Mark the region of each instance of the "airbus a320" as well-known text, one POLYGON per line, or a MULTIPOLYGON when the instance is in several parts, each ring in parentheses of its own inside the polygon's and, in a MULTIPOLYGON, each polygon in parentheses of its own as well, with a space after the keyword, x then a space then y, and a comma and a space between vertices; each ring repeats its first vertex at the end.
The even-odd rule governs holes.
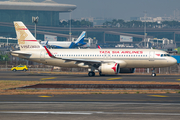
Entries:
MULTIPOLYGON (((153 49, 50 49, 50 50, 44 46, 44 47, 39 44, 39 43, 26 27, 22 22, 14 22, 14 24, 20 49, 19 51, 13 51, 10 53, 14 56, 18 57, 32 61, 45 64, 54 66, 67 67, 73 68, 78 67, 85 68, 89 68, 90 70, 88 74, 90 76, 95 76, 95 70, 98 70, 100 76, 109 74, 114 75, 115 75, 119 73, 133 73, 136 67, 137 68, 151 68, 168 67, 173 65, 177 63, 176 59, 170 56, 167 52, 159 50, 153 49)), ((156 76, 156 74, 153 68, 152 75, 152 76, 156 76)))

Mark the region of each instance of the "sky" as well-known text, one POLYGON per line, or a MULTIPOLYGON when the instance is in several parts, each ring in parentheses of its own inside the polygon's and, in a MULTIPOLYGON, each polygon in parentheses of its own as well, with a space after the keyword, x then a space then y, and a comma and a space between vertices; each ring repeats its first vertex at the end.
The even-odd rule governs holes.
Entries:
MULTIPOLYGON (((148 17, 168 17, 173 16, 174 13, 173 13, 176 9, 180 10, 180 0, 54 0, 55 2, 65 4, 73 4, 77 6, 77 8, 73 11, 71 15, 72 19, 87 18, 91 17, 98 18, 96 17, 104 18, 119 19, 130 20, 130 17, 143 17, 146 11, 148 17)), ((62 13, 60 17, 66 19, 70 18, 69 17, 69 13, 62 13)), ((41 2, 45 0, 31 0, 37 2, 41 2)), ((3 1, 5 0, 1 0, 3 1)))

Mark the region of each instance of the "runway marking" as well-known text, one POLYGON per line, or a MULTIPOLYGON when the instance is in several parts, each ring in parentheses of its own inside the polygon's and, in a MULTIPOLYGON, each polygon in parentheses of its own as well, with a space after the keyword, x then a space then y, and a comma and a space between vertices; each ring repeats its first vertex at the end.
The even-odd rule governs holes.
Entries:
POLYGON ((147 96, 158 97, 167 97, 169 96, 159 95, 149 95, 147 96))
POLYGON ((104 112, 100 111, 94 112, 89 111, 85 112, 80 111, 78 112, 73 112, 69 111, 68 113, 68 111, 64 112, 60 112, 48 111, 25 111, 27 112, 21 111, 0 111, 0 114, 61 114, 72 115, 76 115, 74 114, 79 115, 85 115, 100 114, 107 114, 112 115, 110 114, 114 115, 113 114, 130 115, 162 115, 167 116, 171 115, 172 116, 176 116, 176 115, 180 116, 180 113, 147 113, 143 112, 145 113, 141 112, 104 112))
POLYGON ((85 112, 55 112, 47 111, 49 112, 43 111, 37 111, 39 112, 35 111, 31 111, 27 112, 21 111, 0 111, 0 113, 13 114, 67 114, 72 115, 76 114, 83 115, 89 115, 93 113, 85 112))
POLYGON ((49 78, 42 78, 39 80, 47 80, 52 79, 56 79, 58 77, 51 77, 49 78))
POLYGON ((121 78, 110 78, 108 79, 106 80, 112 80, 123 79, 121 78))
POLYGON ((54 97, 52 96, 37 96, 40 97, 54 97))

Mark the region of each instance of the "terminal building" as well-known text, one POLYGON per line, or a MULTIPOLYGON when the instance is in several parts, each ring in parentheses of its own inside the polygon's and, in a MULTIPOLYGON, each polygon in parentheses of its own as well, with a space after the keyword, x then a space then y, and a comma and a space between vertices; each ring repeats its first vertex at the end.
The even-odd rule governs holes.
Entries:
MULTIPOLYGON (((69 12, 74 11, 72 10, 76 9, 76 5, 68 4, 58 4, 51 0, 46 0, 42 2, 38 3, 39 2, 34 2, 31 0, 12 0, 8 1, 1 1, 0 4, 0 36, 2 36, 8 38, 16 38, 15 30, 14 28, 13 21, 22 21, 26 26, 30 25, 34 26, 34 24, 32 21, 32 17, 39 17, 37 25, 40 26, 45 26, 56 27, 59 25, 60 13, 69 12)), ((44 35, 42 34, 38 34, 37 37, 37 39, 44 39, 44 35)), ((1 43, 5 41, 5 39, 0 39, 0 41, 1 43)), ((29 29, 32 30, 34 30, 34 28, 29 29)), ((12 43, 10 40, 9 43, 12 43)), ((46 31, 48 30, 43 30, 46 31)))

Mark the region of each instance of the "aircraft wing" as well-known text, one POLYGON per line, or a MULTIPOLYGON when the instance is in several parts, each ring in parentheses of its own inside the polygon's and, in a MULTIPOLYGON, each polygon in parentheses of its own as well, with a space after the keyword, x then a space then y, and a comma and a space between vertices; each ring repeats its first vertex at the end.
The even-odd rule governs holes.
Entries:
MULTIPOLYGON (((76 61, 78 63, 82 63, 80 62, 86 63, 93 64, 97 64, 100 63, 98 64, 103 63, 106 61, 92 60, 81 59, 71 58, 63 58, 54 56, 46 47, 46 46, 43 47, 47 50, 46 51, 51 58, 60 59, 65 60, 65 62, 72 61, 76 61)), ((112 61, 111 60, 111 62, 112 62, 112 61)))

